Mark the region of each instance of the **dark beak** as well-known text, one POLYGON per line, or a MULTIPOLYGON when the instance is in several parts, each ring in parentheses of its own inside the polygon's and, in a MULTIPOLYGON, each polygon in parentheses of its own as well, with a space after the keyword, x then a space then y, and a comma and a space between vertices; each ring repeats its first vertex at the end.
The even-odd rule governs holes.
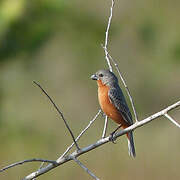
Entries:
POLYGON ((98 80, 98 76, 97 78, 96 74, 93 74, 91 77, 92 80, 98 80))

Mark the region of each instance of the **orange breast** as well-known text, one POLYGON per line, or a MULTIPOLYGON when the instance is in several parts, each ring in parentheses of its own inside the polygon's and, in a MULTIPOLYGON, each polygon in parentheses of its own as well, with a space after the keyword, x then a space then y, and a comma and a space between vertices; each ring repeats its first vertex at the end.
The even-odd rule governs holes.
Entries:
POLYGON ((97 81, 98 85, 98 95, 99 103, 101 107, 101 108, 106 115, 117 123, 120 124, 124 125, 126 124, 122 117, 121 113, 120 113, 110 101, 108 94, 109 88, 108 86, 101 84, 103 83, 99 80, 97 81))

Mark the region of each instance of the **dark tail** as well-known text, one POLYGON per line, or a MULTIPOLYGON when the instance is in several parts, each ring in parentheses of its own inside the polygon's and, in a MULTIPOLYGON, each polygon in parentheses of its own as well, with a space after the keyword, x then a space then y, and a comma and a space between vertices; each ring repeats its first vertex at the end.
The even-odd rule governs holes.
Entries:
POLYGON ((133 134, 134 133, 130 132, 127 134, 128 140, 128 145, 129 155, 134 158, 136 157, 135 146, 134 145, 133 134))

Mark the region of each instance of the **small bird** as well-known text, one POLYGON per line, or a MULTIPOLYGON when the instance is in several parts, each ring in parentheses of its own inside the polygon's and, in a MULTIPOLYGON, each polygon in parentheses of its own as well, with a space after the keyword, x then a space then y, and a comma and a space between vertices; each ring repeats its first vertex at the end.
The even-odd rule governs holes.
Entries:
MULTIPOLYGON (((115 132, 121 127, 124 129, 132 125, 133 123, 132 116, 127 104, 125 98, 121 89, 118 83, 118 79, 115 75, 115 74, 108 70, 100 70, 91 76, 91 80, 96 80, 98 85, 98 98, 100 106, 103 112, 110 118, 118 124, 119 124, 119 126, 116 130, 111 133, 112 137, 115 132)), ((127 133, 128 145, 129 154, 132 158, 136 156, 133 137, 133 133, 132 131, 127 133)))

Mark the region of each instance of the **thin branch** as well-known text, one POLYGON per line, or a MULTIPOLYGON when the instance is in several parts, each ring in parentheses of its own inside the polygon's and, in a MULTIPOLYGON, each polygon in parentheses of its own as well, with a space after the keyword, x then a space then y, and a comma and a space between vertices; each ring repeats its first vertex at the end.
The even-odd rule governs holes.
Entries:
MULTIPOLYGON (((99 110, 97 114, 95 116, 89 123, 81 132, 75 140, 77 142, 84 133, 88 130, 91 125, 97 118, 101 112, 101 110, 99 110)), ((70 150, 72 148, 74 144, 74 141, 66 150, 61 156, 61 157, 57 159, 60 159, 66 155, 70 150)))
POLYGON ((171 116, 166 113, 166 114, 163 115, 167 118, 174 124, 178 127, 180 128, 180 124, 177 123, 171 116))
MULTIPOLYGON (((63 164, 73 159, 71 158, 73 157, 77 158, 79 156, 105 144, 109 142, 110 142, 110 140, 111 136, 107 136, 109 137, 103 138, 101 139, 96 142, 95 143, 83 148, 78 151, 75 151, 69 155, 66 156, 60 159, 59 157, 58 161, 55 161, 59 164, 58 165, 54 164, 50 164, 37 171, 34 172, 25 177, 24 180, 32 180, 32 179, 41 175, 49 171, 54 168, 63 164)), ((163 115, 168 113, 167 112, 171 110, 180 106, 180 100, 172 105, 148 117, 141 121, 139 121, 135 123, 127 128, 122 130, 114 135, 114 138, 117 138, 144 125, 151 122, 152 120, 156 119, 161 116, 165 116, 163 115)))
POLYGON ((81 167, 92 177, 96 180, 101 180, 95 176, 89 169, 80 162, 77 158, 73 157, 71 158, 81 167))
POLYGON ((138 118, 135 108, 134 102, 132 97, 130 93, 130 91, 121 73, 118 65, 116 60, 113 59, 111 55, 110 55, 108 51, 107 50, 108 56, 115 66, 118 73, 125 88, 127 93, 130 100, 134 115, 135 121, 138 122, 138 118))
POLYGON ((63 120, 65 124, 65 125, 69 132, 75 144, 77 149, 80 150, 79 146, 78 145, 75 140, 75 138, 70 128, 65 119, 63 114, 52 99, 42 87, 40 84, 35 81, 32 82, 37 85, 47 97, 53 105, 63 120))
POLYGON ((102 138, 105 138, 107 129, 108 121, 108 116, 105 116, 105 121, 102 135, 102 138))
MULTIPOLYGON (((97 118, 100 114, 101 112, 101 111, 100 109, 94 117, 89 123, 81 132, 75 140, 77 142, 83 134, 87 131, 97 118)), ((66 150, 57 160, 57 161, 61 161, 59 160, 61 159, 71 150, 74 145, 74 141, 66 150)), ((43 166, 43 164, 41 164, 40 168, 36 171, 39 171, 43 166)), ((32 179, 34 180, 34 178, 32 179)))
POLYGON ((114 0, 112 0, 111 3, 110 11, 110 15, 108 21, 108 23, 106 31, 105 39, 105 43, 103 47, 105 52, 105 57, 110 70, 112 73, 112 67, 110 61, 111 60, 115 66, 121 79, 129 97, 132 107, 134 113, 135 121, 138 122, 138 118, 135 108, 133 100, 128 87, 126 84, 124 79, 119 69, 118 65, 114 59, 112 58, 108 52, 108 41, 109 31, 112 19, 113 11, 114 4, 114 0))
POLYGON ((2 172, 8 169, 16 166, 21 165, 25 163, 32 162, 41 162, 45 163, 43 162, 50 163, 56 165, 57 165, 57 162, 52 160, 48 160, 36 158, 32 158, 34 159, 30 159, 17 162, 9 165, 1 169, 0 168, 0 172, 2 172))
POLYGON ((112 68, 108 55, 107 47, 108 45, 108 41, 109 31, 112 19, 113 11, 114 4, 114 0, 112 0, 111 3, 110 11, 110 15, 108 20, 107 29, 106 27, 105 44, 104 45, 105 49, 104 47, 105 54, 105 58, 109 67, 109 68, 112 73, 112 68))

